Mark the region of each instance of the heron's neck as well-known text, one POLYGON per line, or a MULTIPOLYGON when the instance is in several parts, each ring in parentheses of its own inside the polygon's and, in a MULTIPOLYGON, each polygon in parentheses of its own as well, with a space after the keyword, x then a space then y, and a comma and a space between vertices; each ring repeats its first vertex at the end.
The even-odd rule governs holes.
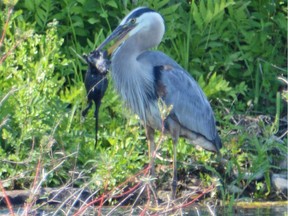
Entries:
POLYGON ((132 110, 135 114, 136 113, 145 123, 147 118, 147 113, 153 105, 151 102, 155 100, 154 89, 154 77, 153 70, 152 66, 148 67, 137 60, 137 58, 142 52, 136 49, 132 46, 127 43, 125 43, 115 52, 112 58, 112 75, 116 89, 119 92, 123 99, 132 110))

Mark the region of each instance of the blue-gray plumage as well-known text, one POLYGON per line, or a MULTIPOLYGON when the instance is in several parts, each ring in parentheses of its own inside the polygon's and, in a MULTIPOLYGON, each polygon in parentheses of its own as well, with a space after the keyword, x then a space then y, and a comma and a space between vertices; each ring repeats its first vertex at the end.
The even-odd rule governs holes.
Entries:
POLYGON ((193 144, 201 146, 208 150, 217 152, 222 146, 221 142, 216 129, 214 114, 210 105, 202 90, 194 79, 180 66, 172 59, 162 52, 156 51, 149 51, 149 49, 158 45, 161 41, 165 31, 164 20, 160 14, 148 8, 142 7, 135 9, 126 16, 112 33, 98 48, 100 50, 108 43, 115 39, 115 43, 109 50, 112 55, 111 66, 112 64, 112 76, 116 88, 129 107, 140 117, 144 124, 149 145, 149 154, 150 158, 151 174, 154 175, 154 152, 155 148, 154 137, 154 129, 162 130, 162 121, 160 112, 157 101, 161 98, 167 106, 172 105, 172 109, 164 122, 165 133, 170 133, 173 141, 173 172, 172 197, 174 198, 176 194, 177 177, 176 156, 176 147, 179 137, 183 137, 193 144))

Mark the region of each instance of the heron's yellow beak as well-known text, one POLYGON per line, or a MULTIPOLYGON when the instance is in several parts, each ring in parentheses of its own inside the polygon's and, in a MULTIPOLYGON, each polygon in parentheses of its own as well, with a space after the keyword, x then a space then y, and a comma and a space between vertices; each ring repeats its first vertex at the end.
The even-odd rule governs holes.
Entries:
POLYGON ((108 49, 108 53, 109 55, 113 53, 119 46, 124 41, 129 37, 129 35, 128 33, 136 26, 134 25, 120 25, 103 41, 97 49, 97 50, 101 50, 102 49, 109 43, 115 39, 115 43, 110 47, 108 49))
POLYGON ((108 55, 110 55, 118 48, 120 44, 123 44, 121 43, 127 39, 129 35, 127 34, 122 38, 120 39, 115 41, 115 43, 111 46, 109 47, 107 51, 108 55))

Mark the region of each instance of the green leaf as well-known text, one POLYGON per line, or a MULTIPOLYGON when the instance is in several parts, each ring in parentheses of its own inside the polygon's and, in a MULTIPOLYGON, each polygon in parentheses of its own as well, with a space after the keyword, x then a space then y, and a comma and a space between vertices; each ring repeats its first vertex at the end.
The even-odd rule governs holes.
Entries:
POLYGON ((35 10, 34 1, 29 0, 25 0, 24 3, 25 6, 28 10, 33 11, 35 10))
POLYGON ((219 75, 217 76, 216 72, 215 74, 214 72, 208 81, 208 82, 205 86, 204 82, 205 83, 203 76, 200 77, 198 81, 200 85, 201 87, 202 85, 203 90, 205 93, 207 97, 214 97, 218 95, 216 94, 220 95, 218 94, 222 92, 227 92, 231 91, 231 87, 229 87, 229 82, 223 79, 223 77, 219 75))
POLYGON ((93 17, 92 17, 87 20, 90 24, 94 24, 98 22, 99 22, 99 20, 93 17))
POLYGON ((106 3, 106 4, 114 8, 118 8, 118 6, 116 2, 117 1, 112 0, 107 2, 106 3))
POLYGON ((192 11, 193 17, 198 28, 202 31, 203 27, 203 20, 200 14, 197 6, 194 2, 193 0, 192 5, 192 11))

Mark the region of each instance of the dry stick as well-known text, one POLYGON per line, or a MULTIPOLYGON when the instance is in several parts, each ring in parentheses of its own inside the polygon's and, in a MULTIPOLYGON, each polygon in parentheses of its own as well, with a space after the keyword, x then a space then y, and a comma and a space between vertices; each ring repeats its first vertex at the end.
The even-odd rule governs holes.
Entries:
POLYGON ((147 210, 147 206, 145 205, 144 209, 141 211, 140 216, 144 216, 147 210))
POLYGON ((5 199, 7 207, 8 207, 10 214, 10 215, 14 216, 14 213, 13 208, 10 201, 9 197, 8 197, 4 188, 1 181, 0 182, 0 189, 1 189, 5 199))
POLYGON ((132 194, 127 194, 129 195, 120 202, 113 208, 112 209, 112 210, 108 212, 106 216, 108 216, 112 214, 119 206, 129 198, 134 195, 132 194))
POLYGON ((157 195, 154 189, 150 184, 149 187, 152 192, 154 199, 155 200, 157 205, 158 205, 158 200, 157 195))
MULTIPOLYGON (((194 202, 198 199, 199 199, 199 196, 198 196, 190 202, 188 202, 188 199, 190 199, 192 194, 196 194, 195 193, 191 193, 187 194, 183 197, 177 199, 172 202, 171 201, 173 200, 169 199, 167 203, 163 209, 162 211, 158 210, 158 213, 152 215, 155 215, 169 212, 175 210, 180 209, 184 207, 186 207, 194 202), (176 206, 176 204, 174 204, 174 207, 170 208, 171 204, 176 202, 177 201, 181 199, 182 199, 185 201, 181 203, 186 203, 181 205, 176 206)), ((212 190, 211 188, 210 190, 210 186, 209 188, 205 190, 205 191, 200 194, 202 194, 204 195, 212 190)), ((203 195, 199 195, 201 196, 203 195)))
POLYGON ((137 196, 132 206, 132 208, 134 208, 139 198, 143 192, 146 187, 146 183, 145 186, 144 184, 137 196))
MULTIPOLYGON (((39 191, 42 184, 46 179, 47 176, 54 171, 59 167, 66 161, 64 160, 63 160, 54 167, 53 168, 53 169, 48 172, 44 174, 42 178, 36 186, 36 180, 39 175, 40 165, 40 158, 37 167, 36 174, 34 180, 34 181, 31 192, 32 195, 35 195, 37 191, 39 191)), ((26 203, 25 209, 23 214, 26 215, 28 215, 28 210, 29 205, 27 204, 26 203)), ((67 158, 75 154, 76 153, 72 153, 72 154, 66 156, 61 159, 63 159, 67 158)), ((31 200, 30 205, 31 207, 32 202, 31 200)))
MULTIPOLYGON (((118 198, 123 196, 127 194, 127 195, 121 202, 117 204, 117 206, 112 209, 108 214, 113 213, 114 210, 122 203, 134 194, 132 193, 135 192, 140 189, 137 187, 141 184, 139 182, 138 184, 134 186, 134 187, 123 193, 117 196, 112 195, 110 196, 105 196, 105 194, 100 197, 101 204, 100 202, 99 207, 96 207, 97 210, 98 208, 98 215, 101 215, 101 210, 103 206, 103 205, 108 199, 112 197, 113 198, 118 198), (104 199, 105 197, 105 201, 104 199)), ((141 191, 140 194, 142 193, 141 191)))
MULTIPOLYGON (((135 210, 134 208, 129 209, 132 211, 129 212, 129 216, 132 216, 135 210)), ((134 213, 134 215, 135 215, 135 214, 134 213)))
MULTIPOLYGON (((88 197, 87 198, 82 204, 80 207, 81 208, 79 209, 84 208, 84 205, 87 205, 87 203, 95 194, 99 192, 99 190, 97 190, 94 192, 88 197)), ((88 184, 87 183, 87 185, 88 185, 88 184)))
POLYGON ((140 214, 140 216, 144 216, 147 210, 147 205, 148 207, 151 198, 150 193, 149 187, 150 186, 146 187, 147 195, 147 200, 146 204, 144 208, 140 214))
POLYGON ((29 211, 31 207, 35 201, 35 196, 33 195, 35 195, 37 190, 36 189, 37 180, 39 176, 40 168, 41 164, 41 160, 39 158, 36 170, 36 172, 33 183, 31 193, 28 199, 28 200, 27 204, 26 202, 24 206, 24 210, 23 214, 26 215, 28 215, 29 211))
MULTIPOLYGON (((65 200, 64 200, 54 213, 53 215, 57 215, 58 211, 60 211, 65 204, 74 196, 79 192, 80 192, 78 196, 79 197, 83 191, 86 186, 90 184, 92 182, 88 182, 83 188, 83 189, 79 188, 81 189, 77 190, 72 194, 65 200)), ((69 185, 73 185, 74 183, 77 179, 73 180, 70 184, 67 184, 67 186, 62 188, 62 191, 66 189, 64 188, 69 188, 69 185)), ((50 200, 52 200, 56 197, 61 193, 61 191, 60 189, 56 195, 55 193, 55 196, 50 200)), ((71 209, 69 209, 68 213, 64 215, 70 215, 69 212, 70 214, 71 209)), ((93 197, 94 193, 90 195, 86 200, 88 200, 92 195, 93 197)), ((72 207, 77 200, 76 198, 72 205, 72 207)), ((99 191, 94 192, 96 193, 99 191)))
MULTIPOLYGON (((149 185, 146 190, 147 192, 147 201, 143 211, 142 211, 140 215, 145 215, 146 211, 147 211, 147 207, 149 204, 151 199, 151 195, 149 187, 149 185)), ((156 201, 157 203, 157 200, 156 201)))
MULTIPOLYGON (((140 182, 138 183, 127 191, 121 194, 116 196, 117 195, 105 196, 105 194, 102 195, 99 199, 100 199, 100 203, 98 209, 97 207, 98 211, 98 215, 101 215, 101 209, 104 203, 110 198, 114 198, 114 199, 122 197, 125 195, 129 195, 133 193, 132 192, 136 191, 136 190, 139 186, 142 183, 140 182), (105 200, 103 199, 106 198, 105 200)), ((111 191, 110 192, 110 193, 114 191, 113 190, 111 191)))
MULTIPOLYGON (((106 216, 107 216, 114 212, 117 207, 118 207, 125 201, 129 198, 135 194, 131 193, 129 194, 111 210, 110 211, 106 216)), ((134 192, 139 191, 140 190, 139 194, 141 194, 142 193, 144 188, 146 187, 144 186, 145 187, 140 187, 135 190, 134 192)), ((133 209, 133 204, 132 207, 133 209)))
POLYGON ((84 211, 90 206, 100 201, 102 197, 101 195, 101 197, 93 200, 84 206, 79 209, 74 215, 74 216, 78 216, 78 215, 82 214, 83 210, 84 211))
POLYGON ((101 216, 101 210, 103 205, 103 201, 105 196, 105 194, 102 194, 101 198, 100 199, 100 204, 98 210, 98 215, 101 216))
POLYGON ((10 7, 8 10, 8 16, 6 21, 5 24, 1 38, 0 43, 0 48, 2 46, 6 33, 7 27, 8 29, 8 25, 10 18, 10 17, 13 11, 13 7, 10 7))
MULTIPOLYGON (((83 203, 87 203, 85 202, 87 201, 94 195, 99 191, 96 190, 95 192, 90 195, 87 199, 83 201, 83 203)), ((71 206, 72 207, 75 205, 77 200, 80 201, 82 200, 78 200, 78 199, 83 191, 84 191, 84 188, 83 190, 78 196, 79 197, 75 199, 71 206)), ((71 207, 67 213, 67 215, 71 215, 70 212, 72 209, 71 207)))
POLYGON ((137 189, 137 187, 142 183, 140 182, 138 183, 127 191, 122 193, 118 195, 114 195, 113 198, 119 198, 131 193, 135 190, 137 189))
MULTIPOLYGON (((12 52, 12 51, 16 49, 17 46, 18 48, 18 45, 23 41, 21 40, 20 40, 17 42, 16 43, 5 55, 4 54, 0 60, 0 64, 2 64, 2 63, 12 52)), ((23 39, 27 39, 25 38, 27 37, 23 38, 23 39)))
POLYGON ((154 151, 152 155, 153 158, 155 158, 158 150, 164 139, 164 130, 165 132, 164 121, 165 119, 160 120, 162 121, 161 124, 162 124, 161 127, 161 132, 158 142, 154 151))
POLYGON ((2 64, 2 63, 15 49, 21 44, 23 40, 25 40, 29 37, 31 36, 29 35, 25 35, 21 38, 20 38, 10 50, 9 49, 7 53, 6 51, 6 54, 2 56, 2 58, 0 60, 0 64, 2 64))
MULTIPOLYGON (((46 178, 48 175, 50 173, 59 167, 64 161, 64 160, 50 171, 45 175, 42 178, 36 188, 36 182, 38 176, 39 178, 40 164, 40 158, 38 161, 37 170, 36 168, 36 173, 33 184, 32 188, 31 195, 35 195, 38 190, 39 190, 42 183, 46 178)), ((29 208, 28 210, 29 205, 25 206, 24 214, 26 212, 27 215, 29 208)), ((56 126, 53 131, 53 135, 55 132, 55 131, 59 124, 59 121, 56 125, 56 126)), ((33 150, 35 142, 33 137, 32 148, 33 150)), ((63 159, 70 156, 74 154, 73 152, 72 154, 62 158, 63 159)), ((32 199, 31 199, 30 208, 33 203, 32 204, 32 199)), ((31 154, 29 157, 30 158, 31 154)), ((28 160, 30 160, 29 158, 28 160)), ((30 198, 32 197, 28 197, 30 198)), ((34 201, 35 203, 35 200, 34 201)))
MULTIPOLYGON (((74 180, 70 183, 65 184, 67 185, 63 185, 63 187, 59 188, 57 192, 55 194, 48 202, 54 201, 54 198, 58 196, 61 192, 67 188, 69 188, 69 185, 72 185, 75 181, 76 183, 77 179, 72 179, 74 180)), ((83 190, 81 189, 77 190, 79 191, 75 191, 77 192, 83 190)), ((82 172, 80 172, 79 176, 81 176, 82 172)), ((86 185, 88 185, 87 183, 86 185)))
MULTIPOLYGON (((38 185, 36 189, 35 190, 35 191, 39 190, 39 189, 41 186, 43 181, 45 181, 47 176, 54 171, 65 162, 64 160, 59 163, 54 167, 52 167, 54 168, 45 174, 44 175, 38 185)), ((62 158, 66 158, 72 155, 74 155, 74 153, 73 153, 69 155, 62 158)))
MULTIPOLYGON (((59 205, 55 212, 54 212, 52 216, 57 215, 58 211, 62 211, 64 213, 64 210, 62 208, 71 198, 75 196, 76 193, 78 193, 78 191, 74 191, 74 193, 73 193, 67 198, 63 201, 58 201, 61 202, 61 205, 59 205)), ((64 188, 63 190, 59 190, 59 192, 57 194, 61 193, 61 191, 65 190, 64 188)), ((53 200, 57 195, 56 195, 51 199, 53 200)), ((69 215, 70 214, 66 214, 65 212, 65 215, 69 215)))
MULTIPOLYGON (((214 185, 211 186, 206 189, 195 198, 191 201, 181 205, 173 207, 174 208, 168 209, 165 211, 161 212, 161 214, 164 214, 169 212, 172 211, 182 208, 184 208, 192 204, 198 200, 200 198, 214 189, 214 185)), ((157 213, 158 214, 154 214, 151 216, 155 216, 159 214, 157 213)))
POLYGON ((215 210, 214 212, 208 204, 206 205, 209 211, 212 216, 215 216, 215 210))
POLYGON ((168 196, 167 195, 167 199, 168 201, 166 207, 164 211, 168 211, 172 202, 171 201, 170 197, 168 196))
MULTIPOLYGON (((106 195, 104 194, 106 198, 117 197, 115 196, 111 195, 111 194, 115 189, 116 188, 120 188, 127 183, 131 181, 138 176, 143 173, 143 174, 147 174, 150 168, 150 166, 148 166, 148 167, 129 178, 125 181, 119 185, 112 189, 110 192, 106 193, 106 195)), ((99 198, 97 198, 93 200, 87 204, 83 207, 78 210, 74 215, 75 216, 82 214, 82 212, 86 210, 88 207, 100 201, 101 201, 103 195, 99 198)), ((130 189, 129 192, 131 192, 130 189)), ((127 193, 126 191, 125 194, 127 193)))
POLYGON ((279 138, 280 139, 284 138, 288 133, 288 130, 284 132, 279 138))

